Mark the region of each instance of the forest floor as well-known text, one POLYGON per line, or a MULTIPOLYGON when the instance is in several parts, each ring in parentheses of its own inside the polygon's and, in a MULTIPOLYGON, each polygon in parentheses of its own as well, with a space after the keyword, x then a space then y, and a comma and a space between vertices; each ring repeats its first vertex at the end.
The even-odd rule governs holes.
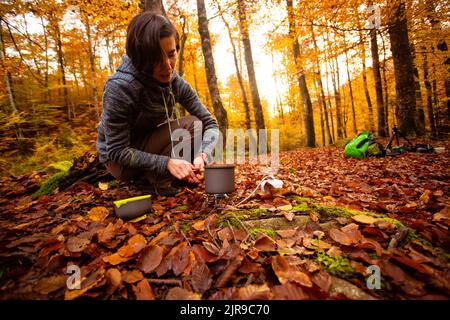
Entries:
POLYGON ((236 191, 220 201, 205 194, 203 184, 193 189, 184 188, 176 197, 152 197, 153 212, 133 221, 123 221, 114 215, 113 201, 141 195, 140 190, 123 182, 112 181, 97 185, 80 183, 70 190, 36 198, 31 196, 42 177, 37 174, 0 178, 0 299, 309 299, 450 299, 450 293, 450 207, 450 142, 428 141, 434 146, 445 147, 445 153, 407 153, 394 157, 360 159, 345 159, 342 148, 330 147, 284 152, 280 154, 280 169, 275 177, 284 181, 283 189, 265 193, 261 189, 241 205, 236 205, 253 191, 264 176, 262 168, 257 165, 245 164, 236 166, 236 191), (75 278, 66 273, 78 265, 81 273, 80 289, 69 290, 68 285, 75 278))

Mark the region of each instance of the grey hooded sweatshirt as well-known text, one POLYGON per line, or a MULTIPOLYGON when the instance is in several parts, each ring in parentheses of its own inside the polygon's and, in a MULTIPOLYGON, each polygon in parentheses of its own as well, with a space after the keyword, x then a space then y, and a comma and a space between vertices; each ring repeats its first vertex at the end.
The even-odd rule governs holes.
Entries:
POLYGON ((210 161, 213 149, 218 140, 219 132, 218 124, 211 114, 200 101, 197 95, 188 83, 175 73, 169 84, 165 85, 158 82, 149 75, 136 70, 128 56, 124 55, 120 66, 113 75, 108 78, 103 89, 103 108, 101 118, 98 127, 98 134, 96 146, 100 162, 113 161, 127 167, 153 171, 161 176, 167 174, 167 164, 170 158, 162 155, 152 154, 136 149, 136 143, 140 141, 160 124, 166 121, 168 114, 172 114, 176 102, 180 103, 189 113, 202 121, 203 129, 203 136, 201 148, 210 161))

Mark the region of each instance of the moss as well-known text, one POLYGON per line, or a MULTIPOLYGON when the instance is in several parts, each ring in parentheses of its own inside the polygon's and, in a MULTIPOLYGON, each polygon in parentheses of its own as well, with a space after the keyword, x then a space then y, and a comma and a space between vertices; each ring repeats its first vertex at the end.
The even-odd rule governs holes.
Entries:
POLYGON ((289 196, 288 199, 299 202, 307 202, 312 200, 311 198, 298 196, 299 195, 292 195, 294 196, 289 196))
POLYGON ((50 164, 49 167, 51 167, 60 171, 67 171, 72 167, 73 163, 74 162, 70 161, 64 160, 66 161, 60 161, 56 163, 50 164))
POLYGON ((191 228, 191 226, 189 224, 185 223, 181 225, 180 230, 180 231, 184 233, 188 232, 191 228))
POLYGON ((347 209, 342 207, 328 206, 316 205, 312 205, 314 206, 311 206, 313 210, 318 212, 322 217, 329 218, 336 217, 336 216, 341 217, 352 218, 350 217, 357 214, 361 214, 361 213, 354 210, 347 209))
POLYGON ((242 228, 241 227, 241 223, 240 220, 237 216, 233 215, 227 215, 220 218, 217 223, 217 226, 220 228, 228 227, 230 223, 230 225, 238 229, 242 228))
POLYGON ((431 243, 419 235, 416 230, 410 229, 409 229, 406 237, 406 241, 409 242, 414 242, 419 244, 430 249, 438 256, 443 260, 447 262, 450 260, 450 254, 448 253, 443 249, 439 247, 436 247, 431 243))
POLYGON ((67 176, 68 176, 68 172, 66 171, 64 172, 60 172, 55 174, 44 181, 36 192, 32 194, 32 198, 34 198, 52 193, 57 187, 60 181, 67 176))
POLYGON ((289 172, 292 173, 296 173, 297 171, 295 168, 291 167, 290 169, 289 167, 289 172))
POLYGON ((258 215, 262 214, 266 214, 268 211, 267 209, 255 208, 251 209, 248 209, 247 212, 249 212, 249 213, 258 215))
POLYGON ((347 279, 353 277, 356 273, 354 269, 351 265, 349 260, 343 256, 336 257, 332 257, 323 252, 319 252, 316 256, 315 261, 324 269, 331 274, 342 278, 347 279))
POLYGON ((299 203, 301 204, 294 205, 292 209, 292 211, 299 212, 306 212, 311 210, 309 206, 305 203, 299 203))
POLYGON ((271 229, 267 229, 255 227, 249 230, 251 236, 255 237, 258 233, 262 233, 267 235, 270 237, 278 237, 278 236, 277 232, 271 229))
POLYGON ((174 208, 177 210, 184 211, 188 209, 188 206, 184 205, 180 205, 174 208))

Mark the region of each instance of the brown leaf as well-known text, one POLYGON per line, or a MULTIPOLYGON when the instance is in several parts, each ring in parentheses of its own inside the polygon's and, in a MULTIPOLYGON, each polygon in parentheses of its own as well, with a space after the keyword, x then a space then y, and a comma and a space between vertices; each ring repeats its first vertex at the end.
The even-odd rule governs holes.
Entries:
POLYGON ((209 242, 204 241, 203 243, 202 243, 206 250, 207 250, 211 253, 215 255, 219 255, 220 250, 218 247, 213 244, 209 242))
POLYGON ((240 267, 238 271, 245 274, 257 272, 257 271, 261 270, 261 268, 260 264, 251 262, 250 260, 245 257, 242 262, 240 267))
POLYGON ((67 249, 71 252, 80 252, 84 250, 90 243, 90 240, 85 238, 77 237, 73 237, 69 238, 66 245, 67 245, 67 249))
POLYGON ((337 229, 333 228, 329 231, 329 236, 336 242, 343 245, 349 246, 349 245, 353 244, 353 242, 351 238, 345 233, 337 229))
POLYGON ((239 288, 238 294, 241 300, 268 300, 270 297, 271 292, 270 289, 266 283, 265 283, 261 285, 250 285, 244 286, 239 288))
POLYGON ((138 264, 138 268, 147 274, 152 272, 160 265, 163 255, 163 248, 158 246, 147 246, 141 253, 139 257, 138 264))
POLYGON ((106 256, 102 258, 103 260, 104 261, 111 264, 112 265, 117 265, 121 263, 125 262, 131 259, 131 257, 123 257, 118 254, 119 253, 114 253, 114 254, 107 256, 106 256))
POLYGON ((192 226, 195 230, 200 231, 204 231, 205 229, 205 220, 199 220, 201 221, 197 221, 192 224, 192 226))
POLYGON ((174 287, 169 290, 165 298, 167 300, 199 300, 201 299, 201 295, 197 293, 195 293, 179 287, 174 287))
POLYGON ((137 270, 125 271, 127 270, 123 271, 122 272, 121 277, 124 282, 132 284, 133 283, 140 281, 144 278, 141 271, 137 270))
POLYGON ((312 283, 308 275, 294 267, 295 266, 290 266, 286 259, 280 255, 272 257, 272 268, 279 280, 282 285, 290 281, 292 281, 304 286, 308 287, 312 287, 312 283))
POLYGON ((189 255, 190 249, 187 245, 183 245, 185 246, 180 247, 174 254, 172 258, 172 269, 175 275, 176 276, 180 275, 184 270, 187 266, 189 259, 189 255))
POLYGON ((160 241, 165 238, 169 235, 169 232, 167 231, 163 231, 161 232, 149 242, 149 245, 155 245, 159 243, 159 241, 160 241))
POLYGON ((154 300, 155 298, 154 294, 150 285, 146 279, 142 279, 137 285, 132 287, 133 290, 136 296, 137 301, 138 300, 154 300))
POLYGON ((130 257, 139 252, 145 247, 147 242, 145 238, 145 237, 140 234, 136 234, 128 240, 126 245, 122 246, 118 251, 118 254, 123 257, 130 257))
POLYGON ((316 284, 322 291, 327 292, 328 292, 330 288, 332 283, 331 276, 326 272, 322 270, 320 270, 320 271, 313 274, 311 278, 312 282, 316 284))
POLYGON ((68 278, 66 275, 55 275, 49 277, 43 278, 37 281, 37 283, 33 286, 33 290, 43 295, 47 295, 52 292, 59 290, 65 287, 66 287, 66 282, 68 278))
POLYGON ((212 275, 209 269, 206 264, 200 261, 195 261, 193 264, 192 268, 192 272, 191 281, 193 289, 197 292, 203 293, 204 292, 210 288, 213 280, 212 279, 212 275))
POLYGON ((276 244, 272 239, 265 235, 263 235, 255 242, 254 247, 261 251, 276 251, 276 244))
POLYGON ((194 246, 193 244, 192 251, 194 252, 196 260, 205 262, 207 263, 215 261, 219 258, 218 257, 213 255, 206 250, 203 246, 196 244, 194 246))
POLYGON ((152 234, 160 229, 166 225, 168 223, 165 221, 163 221, 159 223, 154 225, 150 226, 146 224, 142 226, 141 230, 142 232, 143 233, 148 236, 152 235, 152 234))
POLYGON ((72 300, 81 296, 88 291, 93 288, 94 288, 99 285, 104 278, 105 276, 105 270, 102 268, 95 271, 87 278, 81 283, 81 289, 77 290, 66 290, 65 295, 65 300, 72 300))
POLYGON ((357 222, 364 224, 372 224, 380 220, 373 217, 367 215, 361 214, 362 215, 358 215, 352 216, 352 219, 357 222))
MULTIPOLYGON (((295 215, 293 212, 289 211, 282 211, 282 213, 284 216, 288 221, 292 221, 294 219, 295 215)), ((291 207, 292 209, 292 206, 291 207)))
POLYGON ((122 276, 119 270, 115 268, 110 268, 112 269, 108 269, 106 273, 106 276, 110 285, 107 291, 110 295, 111 294, 121 285, 122 281, 122 276))
POLYGON ((114 237, 116 232, 113 224, 111 223, 109 223, 107 227, 103 229, 98 230, 97 233, 98 242, 106 244, 110 242, 114 237))
POLYGON ((274 300, 305 300, 310 298, 303 292, 303 291, 301 287, 297 284, 292 282, 288 282, 288 283, 280 285, 277 285, 272 288, 272 291, 274 295, 274 300))
POLYGON ((240 256, 235 257, 228 265, 216 281, 214 285, 214 288, 218 288, 225 287, 241 264, 242 260, 243 260, 243 256, 239 255, 240 256))
POLYGON ((87 216, 90 220, 95 221, 103 221, 109 214, 109 212, 107 208, 103 207, 93 207, 89 212, 87 216))

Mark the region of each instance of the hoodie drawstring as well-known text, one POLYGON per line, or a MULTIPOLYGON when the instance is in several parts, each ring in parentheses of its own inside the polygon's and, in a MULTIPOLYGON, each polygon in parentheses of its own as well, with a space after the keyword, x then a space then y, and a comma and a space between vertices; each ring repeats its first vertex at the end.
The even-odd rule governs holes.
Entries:
MULTIPOLYGON (((167 103, 165 98, 164 89, 160 88, 162 95, 164 105, 168 124, 170 137, 171 145, 171 157, 175 159, 173 152, 174 152, 174 148, 172 136, 172 132, 169 115, 167 103)), ((169 95, 172 101, 172 116, 175 110, 175 115, 178 125, 180 125, 179 120, 178 113, 176 109, 175 100, 175 98, 173 93, 170 87, 169 88, 169 95)))

